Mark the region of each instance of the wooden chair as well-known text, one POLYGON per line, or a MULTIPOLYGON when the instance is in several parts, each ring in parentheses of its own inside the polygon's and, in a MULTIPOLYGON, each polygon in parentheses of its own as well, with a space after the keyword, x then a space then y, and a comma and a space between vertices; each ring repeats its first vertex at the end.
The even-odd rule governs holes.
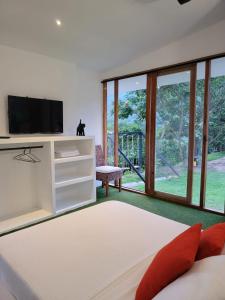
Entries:
POLYGON ((107 198, 109 194, 109 183, 110 181, 114 181, 116 187, 118 182, 119 182, 119 192, 121 192, 122 180, 122 178, 123 172, 121 168, 112 166, 105 165, 105 160, 101 145, 97 145, 96 148, 96 179, 100 181, 102 181, 102 187, 106 186, 105 187, 106 195, 107 198))

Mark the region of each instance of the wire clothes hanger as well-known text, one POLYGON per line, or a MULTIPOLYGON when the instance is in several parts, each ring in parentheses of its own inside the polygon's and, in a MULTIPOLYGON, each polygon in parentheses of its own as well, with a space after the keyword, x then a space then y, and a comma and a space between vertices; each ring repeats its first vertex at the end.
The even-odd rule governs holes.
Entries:
POLYGON ((31 148, 28 149, 24 149, 23 151, 24 152, 20 154, 15 156, 14 159, 17 160, 30 163, 37 163, 42 161, 35 155, 31 153, 31 148))

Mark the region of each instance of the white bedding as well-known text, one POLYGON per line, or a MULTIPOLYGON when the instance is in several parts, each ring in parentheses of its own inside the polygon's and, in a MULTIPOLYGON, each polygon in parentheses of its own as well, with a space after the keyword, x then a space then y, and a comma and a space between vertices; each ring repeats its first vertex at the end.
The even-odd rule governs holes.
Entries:
POLYGON ((0 299, 3 300, 15 300, 16 298, 9 292, 1 281, 0 282, 0 299))
POLYGON ((157 251, 177 235, 185 230, 188 226, 164 218, 127 204, 115 201, 110 201, 35 226, 0 238, 0 270, 2 279, 10 291, 19 300, 84 300, 88 299, 115 300, 130 300, 134 298, 135 290, 145 270, 157 251))
POLYGON ((192 299, 203 300, 225 300, 225 255, 219 255, 217 256, 212 256, 195 262, 193 266, 190 270, 167 286, 158 294, 156 296, 153 300, 166 300, 170 299, 177 300, 188 300, 192 299))

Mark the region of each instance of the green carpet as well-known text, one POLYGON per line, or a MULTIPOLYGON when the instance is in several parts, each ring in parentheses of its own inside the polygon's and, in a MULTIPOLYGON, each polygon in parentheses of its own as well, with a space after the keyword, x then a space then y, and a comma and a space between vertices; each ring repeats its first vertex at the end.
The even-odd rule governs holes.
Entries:
POLYGON ((225 217, 214 214, 213 213, 205 212, 199 210, 168 202, 152 198, 148 196, 140 195, 131 192, 123 191, 120 194, 117 189, 111 188, 109 197, 105 198, 104 190, 101 188, 97 188, 97 203, 99 203, 111 200, 116 200, 124 202, 130 204, 148 211, 159 215, 185 224, 192 225, 198 223, 202 223, 204 228, 206 228, 216 223, 225 222, 225 217))
MULTIPOLYGON (((105 195, 105 191, 101 188, 97 188, 97 202, 75 210, 64 213, 65 215, 78 210, 84 209, 88 207, 108 201, 112 200, 116 200, 127 203, 145 210, 156 214, 176 221, 184 224, 191 225, 198 223, 202 223, 204 229, 214 224, 221 222, 225 222, 225 217, 211 213, 207 212, 199 211, 199 210, 172 203, 152 198, 148 196, 136 194, 131 192, 123 191, 120 193, 116 188, 110 188, 110 196, 106 198, 105 195)), ((14 229, 7 233, 0 234, 0 237, 14 232, 19 231, 25 228, 31 227, 41 223, 46 222, 52 219, 61 217, 60 215, 49 218, 48 220, 43 220, 31 225, 26 225, 19 229, 14 229)))

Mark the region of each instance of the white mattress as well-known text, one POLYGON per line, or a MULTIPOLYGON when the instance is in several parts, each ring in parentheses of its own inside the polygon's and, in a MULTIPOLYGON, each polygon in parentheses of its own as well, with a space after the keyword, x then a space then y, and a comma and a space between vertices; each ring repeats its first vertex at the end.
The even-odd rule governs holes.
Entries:
POLYGON ((133 299, 136 287, 145 270, 157 251, 177 235, 189 227, 188 226, 172 221, 121 202, 110 201, 35 226, 0 238, 0 275, 6 286, 18 300, 70 300, 103 299, 108 300, 125 299, 133 299))
POLYGON ((16 300, 16 298, 12 295, 11 294, 6 288, 2 282, 0 280, 0 299, 3 300, 16 300))

